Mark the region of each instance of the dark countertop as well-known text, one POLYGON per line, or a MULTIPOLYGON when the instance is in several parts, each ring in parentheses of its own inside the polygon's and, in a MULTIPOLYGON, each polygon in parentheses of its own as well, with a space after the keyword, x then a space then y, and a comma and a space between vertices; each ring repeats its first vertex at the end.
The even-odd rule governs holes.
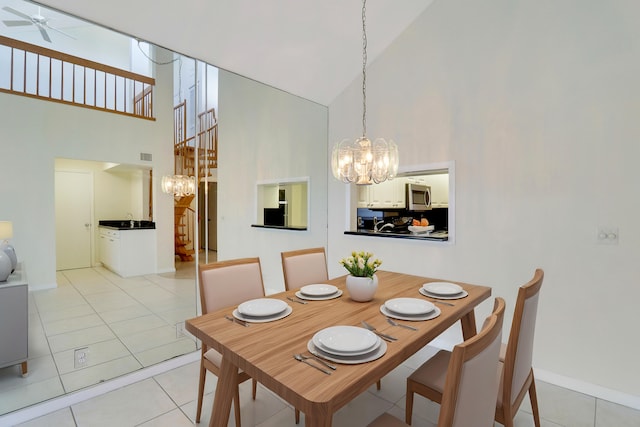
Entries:
POLYGON ((131 227, 131 220, 99 220, 99 227, 103 227, 118 230, 128 230, 151 229, 156 229, 154 221, 140 220, 134 220, 134 227, 131 227))
POLYGON ((448 241, 448 232, 440 230, 427 234, 414 234, 410 232, 402 233, 384 232, 375 232, 372 230, 360 229, 356 231, 345 231, 344 234, 351 235, 357 235, 375 237, 408 239, 438 241, 448 241))
POLYGON ((286 230, 303 231, 307 230, 307 227, 293 226, 285 226, 269 225, 251 224, 251 227, 260 228, 278 229, 282 230, 286 230))

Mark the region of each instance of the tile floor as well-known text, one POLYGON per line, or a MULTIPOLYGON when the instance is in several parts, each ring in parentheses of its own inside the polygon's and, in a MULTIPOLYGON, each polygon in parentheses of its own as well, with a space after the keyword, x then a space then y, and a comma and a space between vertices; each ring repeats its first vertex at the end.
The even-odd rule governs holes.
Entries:
POLYGON ((102 267, 61 271, 57 273, 57 289, 29 292, 29 374, 23 378, 17 366, 0 369, 0 415, 58 396, 84 388, 195 350, 196 344, 192 336, 178 335, 176 325, 196 315, 195 263, 178 263, 176 273, 140 276, 125 279, 102 267), (85 349, 87 353, 86 365, 77 367, 74 355, 76 349, 85 349))
MULTIPOLYGON (((79 403, 42 417, 23 423, 19 427, 33 427, 56 426, 62 427, 115 426, 158 426, 177 427, 194 425, 197 393, 198 362, 193 362, 153 377, 79 403)), ((543 427, 571 426, 610 427, 636 427, 640 425, 640 411, 638 411, 538 381, 537 386, 543 427)), ((377 391, 374 386, 348 404, 334 415, 333 422, 334 427, 352 427, 365 426, 381 413, 388 412, 402 419, 404 415, 405 379, 418 365, 435 353, 436 349, 427 346, 383 379, 381 391, 377 391)), ((259 386, 256 401, 251 400, 250 381, 239 386, 243 426, 276 427, 295 427, 293 409, 268 390, 259 386)), ((439 406, 420 397, 415 397, 413 426, 436 426, 439 406)), ((208 425, 216 381, 216 376, 208 375, 201 425, 208 425)), ((534 426, 528 403, 524 403, 516 418, 516 427, 534 426)), ((228 425, 235 425, 232 416, 228 425)))

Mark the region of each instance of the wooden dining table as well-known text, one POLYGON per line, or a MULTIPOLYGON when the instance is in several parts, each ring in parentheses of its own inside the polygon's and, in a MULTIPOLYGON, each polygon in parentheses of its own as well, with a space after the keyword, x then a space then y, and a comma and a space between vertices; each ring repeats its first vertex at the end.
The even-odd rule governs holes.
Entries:
POLYGON ((357 302, 350 299, 345 283, 346 275, 326 281, 344 292, 339 298, 298 304, 286 299, 295 295, 295 289, 268 296, 285 301, 294 309, 290 315, 277 321, 253 323, 246 327, 226 319, 236 307, 230 307, 187 320, 186 329, 204 343, 223 354, 210 422, 210 426, 227 426, 234 392, 237 386, 237 370, 242 370, 305 414, 305 426, 331 426, 334 413, 359 395, 455 323, 460 319, 464 340, 476 334, 475 307, 491 295, 490 287, 457 282, 468 294, 465 298, 442 301, 452 305, 434 304, 442 311, 438 317, 424 321, 397 321, 416 327, 417 331, 389 325, 379 308, 390 298, 412 297, 435 301, 418 293, 424 283, 443 280, 386 271, 377 271, 379 285, 373 301, 357 302), (307 354, 307 344, 317 332, 332 326, 361 326, 362 320, 374 326, 380 331, 396 337, 398 341, 386 342, 387 352, 377 360, 358 364, 337 364, 337 369, 328 375, 294 359, 293 355, 299 353, 307 354))

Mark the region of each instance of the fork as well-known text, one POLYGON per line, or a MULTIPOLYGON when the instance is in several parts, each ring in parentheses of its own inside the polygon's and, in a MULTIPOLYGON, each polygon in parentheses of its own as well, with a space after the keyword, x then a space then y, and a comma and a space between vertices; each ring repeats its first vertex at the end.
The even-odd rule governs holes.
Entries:
POLYGON ((304 301, 287 296, 287 299, 293 302, 295 302, 301 304, 308 304, 306 303, 308 302, 304 301))
POLYGON ((397 340, 397 338, 380 332, 373 326, 364 321, 361 322, 364 327, 377 335, 381 338, 386 340, 387 341, 392 342, 397 340))
POLYGON ((418 329, 412 326, 407 325, 395 322, 394 320, 388 317, 386 318, 388 322, 390 325, 395 326, 401 327, 415 331, 419 330, 418 329))

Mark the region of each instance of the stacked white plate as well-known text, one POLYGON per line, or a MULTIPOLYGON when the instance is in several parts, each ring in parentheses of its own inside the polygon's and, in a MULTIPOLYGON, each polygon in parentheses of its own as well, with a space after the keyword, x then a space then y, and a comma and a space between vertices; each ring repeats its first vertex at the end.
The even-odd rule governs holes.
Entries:
POLYGON ((432 303, 423 299, 413 298, 395 298, 386 301, 380 308, 380 311, 386 316, 402 320, 419 321, 430 320, 440 315, 440 310, 432 303))
POLYGON ((233 316, 239 319, 247 322, 262 323, 281 319, 291 314, 292 308, 284 301, 278 299, 266 298, 260 298, 247 301, 240 304, 233 312, 233 316))
POLYGON ((431 282, 423 284, 419 291, 422 294, 429 297, 441 299, 457 299, 466 297, 468 294, 462 287, 456 284, 447 282, 431 282))
POLYGON ((349 364, 354 364, 363 363, 375 360, 385 354, 387 347, 385 342, 372 332, 364 328, 352 326, 334 326, 323 329, 316 333, 308 343, 308 350, 313 354, 317 354, 324 358, 338 363, 349 364))
POLYGON ((302 286, 295 294, 298 298, 308 300, 326 300, 336 298, 342 295, 343 292, 335 286, 327 284, 309 284, 311 285, 302 286))

